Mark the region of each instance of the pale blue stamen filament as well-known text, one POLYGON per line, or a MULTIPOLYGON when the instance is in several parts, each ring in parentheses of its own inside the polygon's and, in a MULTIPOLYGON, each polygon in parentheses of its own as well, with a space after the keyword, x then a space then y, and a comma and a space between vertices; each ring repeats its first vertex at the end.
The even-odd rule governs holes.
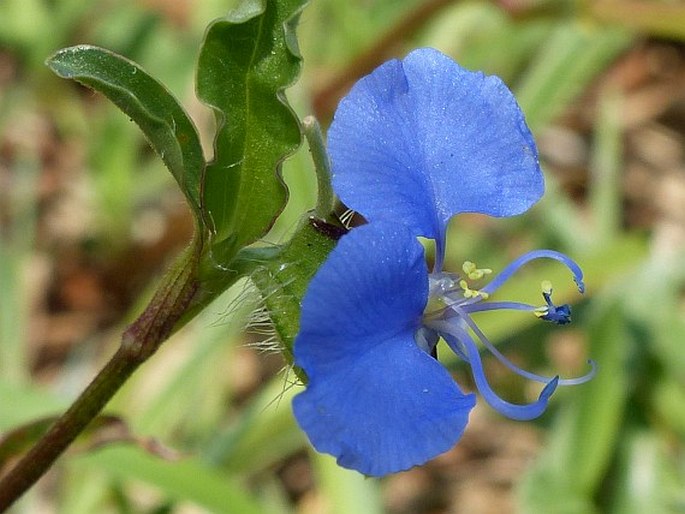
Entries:
POLYGON ((521 256, 510 263, 510 264, 482 289, 482 292, 491 295, 500 287, 519 269, 524 265, 534 260, 545 258, 556 260, 564 264, 572 272, 574 280, 580 293, 584 293, 583 273, 579 266, 573 260, 561 253, 551 250, 536 250, 521 256))
POLYGON ((547 407, 548 400, 558 385, 558 377, 552 378, 543 389, 537 401, 526 405, 513 404, 504 400, 493 391, 486 378, 477 346, 467 331, 457 324, 446 321, 431 321, 431 327, 439 331, 452 350, 459 354, 464 353, 468 356, 468 361, 471 367, 476 386, 483 397, 491 406, 509 418, 517 420, 531 420, 541 415, 547 407))
MULTIPOLYGON (((522 369, 515 365, 509 360, 494 346, 471 318, 463 309, 457 306, 452 306, 452 310, 458 318, 464 321, 472 331, 476 334, 478 338, 486 347, 502 364, 515 373, 527 379, 544 383, 548 383, 554 378, 535 374, 522 369)), ((588 360, 588 364, 591 366, 591 370, 586 374, 580 377, 569 379, 558 379, 558 384, 563 386, 578 385, 587 382, 595 376, 596 372, 596 365, 593 360, 588 360)), ((532 309, 524 309, 527 310, 535 310, 534 306, 532 309)), ((500 302, 503 303, 515 303, 513 302, 500 302)), ((524 304, 515 304, 518 305, 526 305, 524 304)))

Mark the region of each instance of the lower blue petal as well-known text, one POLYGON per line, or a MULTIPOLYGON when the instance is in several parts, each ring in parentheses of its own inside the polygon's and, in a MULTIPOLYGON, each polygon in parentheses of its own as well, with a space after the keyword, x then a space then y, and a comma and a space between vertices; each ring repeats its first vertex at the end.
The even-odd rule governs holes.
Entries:
POLYGON ((295 398, 293 404, 296 419, 316 449, 336 457, 339 465, 356 470, 368 476, 379 476, 404 470, 419 465, 451 448, 461 437, 468 421, 469 412, 475 406, 475 395, 462 393, 447 371, 434 359, 418 348, 411 333, 404 333, 383 341, 334 374, 317 378, 310 382, 306 390, 295 398))
POLYGON ((297 420, 317 450, 334 455, 342 467, 355 469, 367 475, 378 476, 410 468, 448 450, 462 435, 475 400, 474 395, 464 395, 446 370, 434 359, 419 347, 414 336, 420 326, 428 294, 428 274, 423 249, 413 234, 406 228, 393 223, 379 222, 356 228, 343 237, 312 280, 303 301, 300 331, 294 343, 295 364, 304 370, 308 378, 307 389, 295 398, 293 406, 297 420))

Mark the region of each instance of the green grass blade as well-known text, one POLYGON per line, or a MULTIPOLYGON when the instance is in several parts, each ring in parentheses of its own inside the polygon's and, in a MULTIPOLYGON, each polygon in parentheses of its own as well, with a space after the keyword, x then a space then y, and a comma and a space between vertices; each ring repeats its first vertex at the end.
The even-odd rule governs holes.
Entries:
POLYGON ((336 462, 335 458, 329 455, 317 453, 312 449, 311 453, 314 464, 314 469, 317 482, 320 486, 321 493, 330 507, 327 513, 332 514, 342 514, 362 512, 366 514, 384 514, 379 480, 366 477, 356 471, 340 467, 336 462))
POLYGON ((167 461, 149 454, 137 448, 125 446, 105 448, 97 452, 79 459, 80 463, 87 464, 108 471, 111 475, 120 479, 141 481, 156 487, 162 492, 175 500, 192 502, 216 514, 265 514, 265 512, 246 490, 241 483, 229 476, 208 467, 193 458, 184 458, 174 461, 167 461))
POLYGON ((674 514, 682 512, 685 507, 685 498, 683 494, 684 476, 682 466, 672 450, 672 444, 668 437, 651 430, 632 429, 623 439, 617 462, 616 482, 610 510, 606 509, 609 514, 642 514, 647 512, 657 514, 674 514))
POLYGON ((540 129, 562 111, 589 83, 599 73, 628 46, 632 39, 630 33, 620 28, 594 27, 575 23, 560 25, 542 45, 542 49, 536 56, 520 82, 514 90, 518 101, 526 115, 527 122, 534 131, 540 129))
POLYGON ((20 386, 1 375, 0 380, 0 431, 7 431, 23 423, 27 423, 36 418, 57 414, 65 407, 65 402, 48 393, 29 386, 20 386))
POLYGON ((603 95, 600 100, 591 166, 591 180, 590 203, 594 220, 594 240, 600 244, 605 245, 619 234, 621 223, 621 173, 623 166, 622 128, 620 124, 621 112, 621 99, 618 93, 609 92, 603 95))
POLYGON ((220 434, 210 443, 205 454, 205 460, 217 466, 221 466, 233 474, 249 475, 257 473, 275 465, 285 457, 294 453, 306 445, 306 437, 297 425, 291 407, 292 398, 302 389, 288 385, 296 378, 292 377, 277 376, 249 403, 236 423, 220 434))
POLYGON ((593 380, 573 391, 573 403, 569 402, 556 420, 549 443, 544 454, 523 482, 522 497, 524 512, 577 513, 594 512, 593 499, 616 452, 623 421, 622 417, 628 401, 630 378, 628 371, 628 358, 630 354, 632 337, 625 324, 625 317, 619 306, 615 303, 603 307, 589 328, 590 346, 589 352, 599 365, 598 374, 593 380))

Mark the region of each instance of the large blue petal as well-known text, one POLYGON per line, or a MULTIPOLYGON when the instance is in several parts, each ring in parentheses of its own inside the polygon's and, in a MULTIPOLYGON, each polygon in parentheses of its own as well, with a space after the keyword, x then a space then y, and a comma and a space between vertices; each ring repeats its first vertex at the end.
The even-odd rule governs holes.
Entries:
POLYGON ((467 71, 435 49, 420 49, 411 53, 402 61, 389 61, 358 82, 340 104, 328 133, 328 145, 332 163, 335 190, 346 204, 370 220, 392 219, 410 228, 414 234, 441 240, 448 220, 458 212, 476 212, 496 216, 508 216, 524 212, 542 196, 544 186, 535 144, 521 111, 510 91, 497 77, 467 71))
POLYGON ((411 335, 404 333, 375 344, 371 349, 350 360, 334 374, 312 380, 305 391, 294 398, 293 406, 296 418, 316 449, 334 455, 341 466, 354 469, 371 476, 379 476, 404 470, 423 463, 451 448, 460 438, 467 424, 469 412, 475 404, 475 396, 471 394, 464 395, 444 368, 434 359, 418 348, 411 335))
POLYGON ((422 247, 407 228, 388 223, 380 222, 356 228, 343 237, 312 281, 303 301, 301 329, 294 346, 295 363, 304 369, 309 379, 307 390, 296 397, 293 404, 296 418, 316 449, 336 456, 341 465, 375 477, 420 464, 450 448, 461 436, 468 420, 468 413, 475 403, 475 396, 463 394, 446 370, 434 359, 418 347, 414 338, 427 300, 428 278, 422 247))

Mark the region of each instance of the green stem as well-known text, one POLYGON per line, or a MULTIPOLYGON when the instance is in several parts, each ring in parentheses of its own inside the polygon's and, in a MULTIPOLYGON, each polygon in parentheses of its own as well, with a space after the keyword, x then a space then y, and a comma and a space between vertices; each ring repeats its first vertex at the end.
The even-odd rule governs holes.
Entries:
POLYGON ((178 321, 192 299, 197 289, 196 279, 199 241, 195 240, 163 278, 161 285, 140 317, 125 330, 119 349, 79 397, 36 444, 0 481, 0 512, 4 512, 50 468, 55 461, 100 412, 138 367, 150 357, 173 332, 180 327, 178 321))
POLYGON ((302 121, 303 131, 309 145, 313 160, 317 179, 317 202, 314 211, 314 216, 322 220, 326 220, 333 211, 336 197, 331 184, 331 174, 330 163, 320 126, 315 117, 311 116, 307 116, 302 121))

